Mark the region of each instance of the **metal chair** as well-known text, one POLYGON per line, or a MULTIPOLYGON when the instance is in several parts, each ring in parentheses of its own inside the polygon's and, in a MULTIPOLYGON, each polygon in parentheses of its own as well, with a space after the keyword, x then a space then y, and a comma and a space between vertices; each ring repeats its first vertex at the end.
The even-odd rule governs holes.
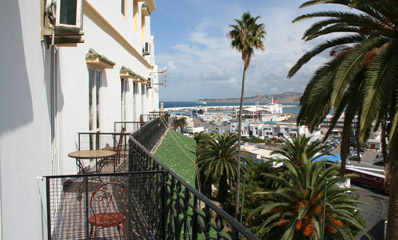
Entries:
MULTIPOLYGON (((119 140, 118 143, 116 140, 116 135, 119 135, 117 134, 115 134, 114 141, 115 143, 117 142, 117 145, 118 146, 110 147, 104 147, 103 150, 109 150, 114 151, 116 152, 116 156, 114 158, 114 166, 116 167, 120 162, 121 152, 123 144, 124 134, 126 130, 124 129, 126 128, 122 128, 119 136, 119 140)), ((106 160, 105 162, 107 162, 106 160)))
POLYGON ((119 235, 119 239, 122 239, 122 234, 124 240, 126 239, 125 228, 125 221, 126 217, 125 215, 127 207, 128 199, 128 190, 124 184, 117 182, 111 182, 103 184, 94 191, 91 197, 90 204, 92 214, 89 218, 89 222, 91 227, 90 232, 90 240, 94 231, 94 239, 96 239, 99 232, 103 229, 109 227, 116 227, 118 231, 119 235))

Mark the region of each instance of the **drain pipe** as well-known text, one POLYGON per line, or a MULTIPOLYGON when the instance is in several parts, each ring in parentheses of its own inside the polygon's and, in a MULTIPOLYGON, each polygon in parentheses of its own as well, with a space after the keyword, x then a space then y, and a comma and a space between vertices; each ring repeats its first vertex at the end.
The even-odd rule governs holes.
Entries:
POLYGON ((57 84, 56 61, 56 50, 54 42, 55 40, 55 29, 53 25, 52 30, 51 55, 51 74, 50 78, 51 86, 51 123, 51 161, 52 175, 58 174, 58 152, 57 129, 57 84))

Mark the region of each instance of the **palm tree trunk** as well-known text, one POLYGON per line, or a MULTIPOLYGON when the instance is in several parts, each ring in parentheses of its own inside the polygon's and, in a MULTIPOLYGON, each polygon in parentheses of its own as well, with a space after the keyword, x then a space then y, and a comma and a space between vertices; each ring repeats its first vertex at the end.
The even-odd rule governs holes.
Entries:
POLYGON ((388 136, 389 135, 385 133, 388 133, 387 128, 387 124, 385 118, 381 123, 381 146, 383 159, 385 163, 388 161, 386 161, 388 158, 387 149, 387 145, 386 136, 388 136))
POLYGON ((220 178, 219 182, 218 197, 217 197, 220 203, 224 206, 225 202, 227 198, 228 188, 227 178, 226 171, 224 171, 222 176, 220 178))
POLYGON ((343 176, 345 175, 346 169, 346 162, 348 155, 349 149, 349 145, 351 133, 351 124, 348 124, 348 129, 345 130, 347 131, 343 131, 342 142, 341 141, 340 152, 341 160, 340 175, 343 176))
POLYGON ((389 157, 388 161, 390 165, 391 180, 391 184, 389 184, 389 196, 388 215, 387 234, 386 239, 389 240, 398 239, 398 197, 398 162, 396 158, 398 157, 398 144, 394 144, 390 149, 389 157))
POLYGON ((245 75, 247 68, 246 63, 243 70, 242 82, 241 95, 240 102, 239 115, 238 134, 238 152, 237 175, 237 179, 236 196, 236 200, 235 217, 238 221, 239 213, 239 207, 240 187, 240 171, 241 165, 240 167, 241 161, 241 138, 242 120, 244 92, 245 86, 245 75))

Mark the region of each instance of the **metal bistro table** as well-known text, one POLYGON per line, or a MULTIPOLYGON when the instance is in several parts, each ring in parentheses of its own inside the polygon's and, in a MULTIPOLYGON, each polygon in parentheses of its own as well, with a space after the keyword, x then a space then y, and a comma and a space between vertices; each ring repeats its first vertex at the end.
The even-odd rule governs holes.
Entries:
POLYGON ((108 150, 82 150, 80 151, 72 152, 68 154, 69 157, 77 159, 76 160, 76 164, 84 175, 86 173, 83 159, 96 159, 96 172, 99 173, 98 168, 98 159, 102 159, 103 160, 110 157, 114 157, 116 154, 116 152, 108 150))

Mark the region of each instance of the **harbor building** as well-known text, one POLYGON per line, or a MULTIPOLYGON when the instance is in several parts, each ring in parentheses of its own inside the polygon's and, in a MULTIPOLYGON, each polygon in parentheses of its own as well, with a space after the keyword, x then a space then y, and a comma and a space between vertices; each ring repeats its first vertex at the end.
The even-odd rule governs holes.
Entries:
MULTIPOLYGON (((291 114, 283 113, 283 108, 285 107, 281 104, 277 103, 277 100, 272 100, 272 102, 263 106, 258 105, 258 103, 254 106, 247 106, 243 107, 242 112, 242 118, 247 120, 250 119, 261 122, 274 121, 284 121, 289 119, 295 115, 291 114)), ((236 118, 238 118, 240 114, 240 110, 236 108, 235 113, 236 118)))
MULTIPOLYGON (((285 138, 289 137, 289 135, 297 136, 298 134, 303 135, 311 135, 306 126, 297 126, 297 124, 293 122, 271 122, 267 123, 255 122, 242 122, 242 136, 249 137, 253 137, 261 139, 271 139, 275 137, 280 138, 282 137, 285 138)), ((230 126, 230 132, 234 133, 238 133, 238 122, 232 122, 230 126)))

